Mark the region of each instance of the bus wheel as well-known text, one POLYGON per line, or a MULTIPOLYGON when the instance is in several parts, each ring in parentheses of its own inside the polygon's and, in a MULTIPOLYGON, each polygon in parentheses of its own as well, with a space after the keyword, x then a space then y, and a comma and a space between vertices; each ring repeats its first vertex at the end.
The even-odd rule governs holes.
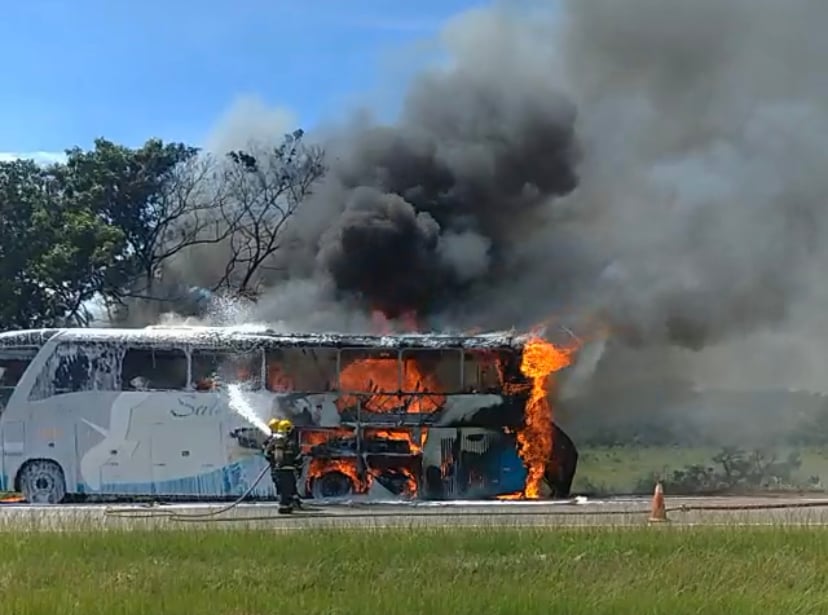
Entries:
POLYGON ((314 479, 311 488, 314 499, 320 499, 346 497, 352 494, 354 490, 354 486, 350 477, 339 471, 330 471, 314 479))
POLYGON ((39 504, 56 504, 62 502, 66 495, 66 485, 63 471, 57 463, 47 460, 34 460, 26 463, 20 471, 18 477, 21 492, 28 503, 39 504))

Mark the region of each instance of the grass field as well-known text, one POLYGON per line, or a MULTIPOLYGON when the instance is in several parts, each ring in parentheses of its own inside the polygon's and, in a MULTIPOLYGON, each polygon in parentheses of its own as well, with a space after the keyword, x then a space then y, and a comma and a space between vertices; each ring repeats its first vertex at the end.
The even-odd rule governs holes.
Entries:
POLYGON ((612 613, 827 613, 828 609, 828 533, 817 529, 644 527, 631 529, 529 530, 507 529, 473 530, 262 533, 236 530, 101 533, 97 532, 0 534, 0 599, 3 613, 18 615, 49 614, 243 615, 266 614, 394 614, 539 613, 593 614, 612 613))
MULTIPOLYGON (((715 465, 711 460, 721 450, 716 448, 672 447, 630 447, 612 448, 582 448, 579 452, 579 461, 573 488, 576 493, 585 491, 587 487, 597 487, 601 493, 631 493, 639 480, 656 475, 666 476, 675 470, 680 470, 690 465, 697 464, 708 466, 715 465)), ((804 482, 811 476, 819 476, 823 482, 828 481, 828 450, 814 448, 799 448, 802 464, 795 474, 797 479, 804 482)), ((789 451, 781 449, 778 454, 783 457, 789 451)))

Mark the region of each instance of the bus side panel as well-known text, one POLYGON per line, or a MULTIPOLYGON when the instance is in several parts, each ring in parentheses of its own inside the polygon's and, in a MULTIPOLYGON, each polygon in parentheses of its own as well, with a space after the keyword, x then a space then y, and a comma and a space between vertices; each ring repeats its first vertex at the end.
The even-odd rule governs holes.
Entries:
POLYGON ((2 465, 5 487, 9 489, 15 489, 15 479, 22 465, 34 456, 29 448, 30 430, 28 424, 31 417, 28 397, 34 386, 38 375, 42 370, 45 364, 54 351, 55 342, 49 340, 40 350, 32 360, 7 401, 0 419, 0 430, 2 430, 2 465))
MULTIPOLYGON (((232 435, 237 429, 251 429, 252 425, 228 406, 226 399, 221 407, 221 416, 222 444, 225 457, 225 466, 223 470, 224 488, 224 496, 240 496, 252 487, 254 481, 268 464, 260 451, 243 446, 238 439, 232 435)), ((246 392, 246 399, 260 419, 266 420, 277 414, 279 394, 263 390, 246 392)), ((265 475, 252 490, 251 496, 255 498, 272 498, 277 494, 269 475, 265 475)))
POLYGON ((2 474, 0 474, 0 491, 14 491, 14 479, 16 472, 23 460, 26 438, 25 421, 16 420, 14 421, 4 421, 0 427, 0 445, 2 449, 2 474))
POLYGON ((154 495, 152 435, 153 427, 163 415, 169 393, 145 391, 128 391, 115 394, 98 424, 81 419, 93 432, 80 448, 80 472, 83 485, 90 493, 100 493, 110 495, 154 495))
POLYGON ((28 404, 28 422, 26 452, 26 459, 40 458, 53 460, 59 464, 63 470, 68 494, 81 494, 87 492, 80 477, 80 458, 78 453, 101 438, 107 427, 106 417, 112 400, 118 394, 110 392, 78 392, 55 396, 28 404))
MULTIPOLYGON (((248 424, 229 409, 225 396, 214 393, 197 392, 125 392, 116 395, 106 417, 93 427, 87 420, 87 439, 79 444, 82 486, 87 492, 114 495, 152 495, 215 498, 243 494, 266 463, 259 452, 241 448, 229 434, 231 430, 248 424), (90 428, 96 435, 89 435, 90 428)), ((269 479, 259 483, 255 495, 266 496, 273 492, 269 479)))

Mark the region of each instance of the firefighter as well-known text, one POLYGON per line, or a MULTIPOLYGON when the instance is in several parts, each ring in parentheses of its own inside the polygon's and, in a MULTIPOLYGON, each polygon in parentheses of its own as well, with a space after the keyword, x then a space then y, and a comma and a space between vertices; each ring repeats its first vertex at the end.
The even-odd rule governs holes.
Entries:
POLYGON ((264 454, 270 466, 271 476, 279 498, 279 504, 278 513, 283 514, 292 513, 294 508, 301 506, 296 486, 298 471, 301 466, 301 452, 298 444, 296 432, 291 421, 287 419, 272 419, 268 424, 272 433, 264 443, 264 454))

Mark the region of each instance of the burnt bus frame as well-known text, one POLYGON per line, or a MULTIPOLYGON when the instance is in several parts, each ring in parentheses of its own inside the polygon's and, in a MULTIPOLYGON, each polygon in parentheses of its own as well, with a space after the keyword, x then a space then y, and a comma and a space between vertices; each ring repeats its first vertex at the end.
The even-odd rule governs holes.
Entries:
MULTIPOLYGON (((267 388, 267 351, 297 348, 317 348, 337 351, 337 385, 341 382, 341 350, 396 351, 399 369, 398 383, 403 384, 403 351, 408 350, 449 350, 459 352, 460 384, 464 384, 466 351, 481 351, 505 353, 507 357, 520 358, 525 344, 529 337, 510 333, 479 335, 388 335, 286 334, 270 331, 251 332, 218 327, 149 327, 145 329, 76 328, 24 330, 4 333, 0 339, 0 348, 26 346, 39 349, 58 333, 58 344, 118 345, 135 349, 179 349, 185 353, 187 362, 187 390, 192 389, 192 351, 213 351, 224 354, 242 354, 257 351, 261 353, 261 388, 267 388)), ((430 413, 386 413, 390 416, 411 418, 415 414, 419 420, 413 426, 410 421, 362 421, 362 398, 372 394, 362 391, 345 391, 338 389, 334 391, 293 391, 300 394, 343 393, 357 397, 357 422, 350 424, 343 422, 342 427, 351 428, 358 439, 358 451, 362 450, 362 431, 367 428, 407 430, 421 442, 422 426, 435 426, 437 411, 430 413)), ((515 404, 523 405, 529 394, 528 382, 516 367, 503 365, 504 381, 517 385, 513 391, 500 390, 498 394, 515 404)), ((484 423, 440 424, 439 427, 480 427, 494 429, 501 427, 504 431, 522 426, 522 421, 513 424, 504 420, 496 426, 490 421, 484 423)), ((401 391, 384 393, 410 396, 484 394, 490 392, 472 393, 457 392, 453 393, 411 392, 401 391)), ((313 426, 314 431, 334 430, 338 428, 313 426)))

